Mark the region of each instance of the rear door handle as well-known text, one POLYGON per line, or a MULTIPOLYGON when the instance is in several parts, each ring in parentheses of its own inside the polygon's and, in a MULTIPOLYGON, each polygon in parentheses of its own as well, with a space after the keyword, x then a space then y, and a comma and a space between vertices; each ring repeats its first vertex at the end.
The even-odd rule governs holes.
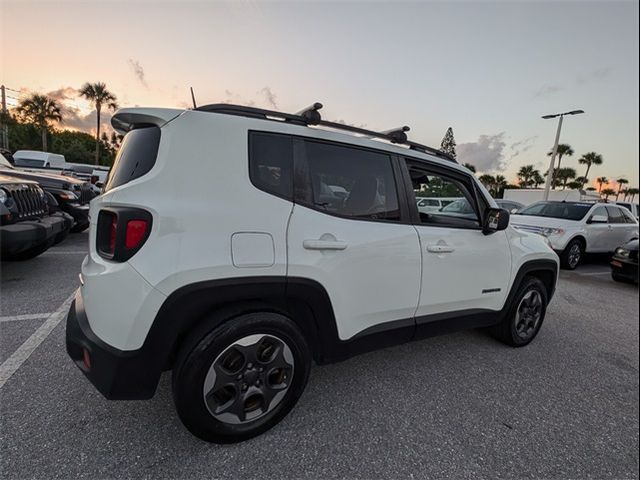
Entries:
POLYGON ((347 248, 347 242, 336 240, 303 240, 303 247, 308 250, 343 250, 347 248))
POLYGON ((454 252, 455 248, 447 245, 435 244, 433 245, 428 245, 427 247, 427 251, 433 253, 449 253, 454 252))

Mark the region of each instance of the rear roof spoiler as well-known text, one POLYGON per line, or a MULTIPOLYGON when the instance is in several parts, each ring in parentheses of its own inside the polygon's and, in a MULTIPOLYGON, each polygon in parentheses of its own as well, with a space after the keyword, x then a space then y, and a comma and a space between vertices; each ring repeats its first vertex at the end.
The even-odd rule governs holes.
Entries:
POLYGON ((182 109, 159 108, 125 108, 117 110, 111 119, 112 126, 119 134, 124 134, 133 129, 145 126, 149 126, 153 125, 161 127, 181 114, 186 110, 182 109))

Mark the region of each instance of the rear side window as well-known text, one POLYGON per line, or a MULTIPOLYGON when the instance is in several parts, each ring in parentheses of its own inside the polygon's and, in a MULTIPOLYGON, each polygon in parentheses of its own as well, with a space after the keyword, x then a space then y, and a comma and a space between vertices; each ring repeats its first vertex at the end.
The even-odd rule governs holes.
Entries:
POLYGON ((249 139, 249 172, 251 181, 257 188, 271 194, 290 200, 292 199, 292 158, 293 152, 291 136, 255 132, 251 132, 249 139))
POLYGON ((105 187, 105 191, 127 183, 148 173, 154 165, 157 157, 160 139, 160 128, 156 126, 133 129, 125 135, 124 139, 116 158, 105 187))
POLYGON ((609 222, 612 223, 626 223, 626 221, 620 209, 616 207, 606 207, 607 212, 608 210, 609 218, 609 222))
POLYGON ((376 152, 332 144, 310 141, 305 141, 305 161, 296 170, 296 200, 314 209, 330 214, 359 219, 393 221, 400 219, 400 212, 391 159, 388 155, 376 152))

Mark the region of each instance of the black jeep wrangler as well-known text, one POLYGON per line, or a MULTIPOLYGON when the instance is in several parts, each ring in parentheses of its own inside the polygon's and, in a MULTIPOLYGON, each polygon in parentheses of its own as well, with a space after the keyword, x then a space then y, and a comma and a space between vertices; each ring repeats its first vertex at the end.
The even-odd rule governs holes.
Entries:
POLYGON ((34 181, 38 183, 43 190, 53 195, 60 209, 73 217, 74 224, 70 232, 75 233, 84 231, 89 225, 89 201, 96 196, 90 183, 71 176, 61 175, 57 171, 47 172, 42 172, 18 169, 13 166, 13 158, 10 152, 4 149, 0 149, 0 174, 14 178, 34 181))
POLYGON ((0 255, 3 260, 25 260, 35 257, 66 238, 74 222, 72 217, 63 212, 52 212, 56 207, 55 199, 49 194, 42 190, 36 182, 8 177, 0 174, 0 255))

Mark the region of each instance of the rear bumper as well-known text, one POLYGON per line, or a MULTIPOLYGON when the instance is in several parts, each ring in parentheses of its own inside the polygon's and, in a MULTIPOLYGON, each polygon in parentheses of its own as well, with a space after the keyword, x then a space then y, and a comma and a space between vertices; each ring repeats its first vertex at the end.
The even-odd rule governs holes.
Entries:
POLYGON ((41 246, 45 244, 54 245, 59 234, 62 234, 71 228, 71 221, 69 217, 61 213, 56 213, 38 220, 24 221, 9 225, 0 226, 1 251, 3 255, 16 255, 41 246))
POLYGON ((154 395, 163 365, 159 365, 155 355, 143 348, 138 350, 128 351, 119 350, 109 345, 98 338, 90 327, 84 307, 81 290, 79 289, 68 313, 66 325, 66 343, 67 353, 89 380, 106 399, 121 400, 150 399, 154 395), (85 365, 84 358, 88 354, 90 366, 85 365))

